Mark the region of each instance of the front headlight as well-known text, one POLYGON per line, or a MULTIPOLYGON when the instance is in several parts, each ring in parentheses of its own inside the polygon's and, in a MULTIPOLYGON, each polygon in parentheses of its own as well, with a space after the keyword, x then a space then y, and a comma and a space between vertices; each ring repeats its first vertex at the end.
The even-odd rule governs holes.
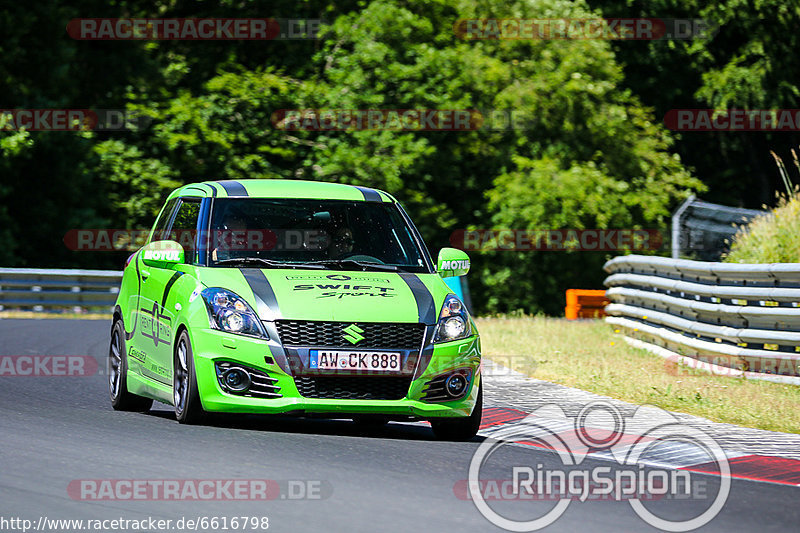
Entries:
POLYGON ((262 337, 267 337, 266 332, 256 314, 246 302, 239 296, 228 290, 220 288, 207 288, 201 292, 209 313, 210 324, 212 328, 217 329, 231 333, 262 337))
POLYGON ((447 342, 466 338, 471 335, 471 329, 468 315, 466 309, 460 300, 455 295, 451 294, 446 297, 439 316, 434 342, 447 342))

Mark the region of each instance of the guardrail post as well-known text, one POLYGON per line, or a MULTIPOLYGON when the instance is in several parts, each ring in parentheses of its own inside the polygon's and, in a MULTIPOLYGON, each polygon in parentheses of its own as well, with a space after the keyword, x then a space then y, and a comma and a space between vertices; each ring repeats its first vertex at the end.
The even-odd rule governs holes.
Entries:
POLYGON ((680 205, 673 215, 671 225, 672 241, 671 246, 673 259, 678 259, 680 254, 680 230, 681 218, 685 212, 696 198, 696 195, 692 194, 680 205))

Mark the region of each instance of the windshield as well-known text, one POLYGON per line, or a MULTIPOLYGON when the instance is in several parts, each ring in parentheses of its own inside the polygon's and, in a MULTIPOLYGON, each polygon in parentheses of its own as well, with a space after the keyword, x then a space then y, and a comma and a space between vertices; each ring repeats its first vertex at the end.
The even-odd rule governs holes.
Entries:
POLYGON ((230 198, 214 200, 208 244, 208 266, 240 266, 244 264, 266 267, 293 268, 326 268, 344 270, 386 270, 422 273, 429 272, 423 255, 400 211, 395 204, 334 200, 230 198))

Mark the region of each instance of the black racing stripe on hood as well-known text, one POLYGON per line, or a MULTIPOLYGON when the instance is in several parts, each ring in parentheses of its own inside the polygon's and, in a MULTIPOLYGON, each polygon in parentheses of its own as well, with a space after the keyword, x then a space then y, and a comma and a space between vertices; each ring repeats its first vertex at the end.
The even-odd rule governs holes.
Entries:
POLYGON ((378 192, 373 189, 368 188, 364 187, 356 186, 357 189, 363 194, 365 201, 372 202, 383 202, 382 198, 378 192))
POLYGON ((161 301, 161 311, 163 312, 167 299, 172 288, 175 283, 185 272, 176 271, 170 278, 165 285, 165 287, 161 301))
POLYGON ((215 182, 224 188, 228 196, 242 196, 247 197, 249 195, 245 187, 239 182, 235 180, 223 180, 215 182))
POLYGON ((399 275, 410 288, 416 301, 418 309, 419 322, 430 325, 436 323, 436 312, 434 299, 430 292, 420 279, 414 273, 399 273, 399 275))
POLYGON ((257 310, 261 319, 274 319, 280 317, 279 306, 274 291, 265 275, 260 269, 254 268, 239 268, 240 271, 253 292, 257 300, 260 309, 257 310))

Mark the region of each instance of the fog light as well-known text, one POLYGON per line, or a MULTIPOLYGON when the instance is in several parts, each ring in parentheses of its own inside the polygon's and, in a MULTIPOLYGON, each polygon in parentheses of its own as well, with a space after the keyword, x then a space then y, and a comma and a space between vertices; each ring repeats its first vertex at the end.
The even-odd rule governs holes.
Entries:
POLYGON ((461 396, 464 392, 467 386, 467 380, 465 376, 459 373, 451 375, 446 381, 445 384, 445 388, 447 392, 450 396, 455 397, 461 396))
POLYGON ((250 374, 241 368, 230 368, 223 373, 222 377, 222 381, 225 387, 231 391, 240 392, 248 390, 251 384, 250 374))

